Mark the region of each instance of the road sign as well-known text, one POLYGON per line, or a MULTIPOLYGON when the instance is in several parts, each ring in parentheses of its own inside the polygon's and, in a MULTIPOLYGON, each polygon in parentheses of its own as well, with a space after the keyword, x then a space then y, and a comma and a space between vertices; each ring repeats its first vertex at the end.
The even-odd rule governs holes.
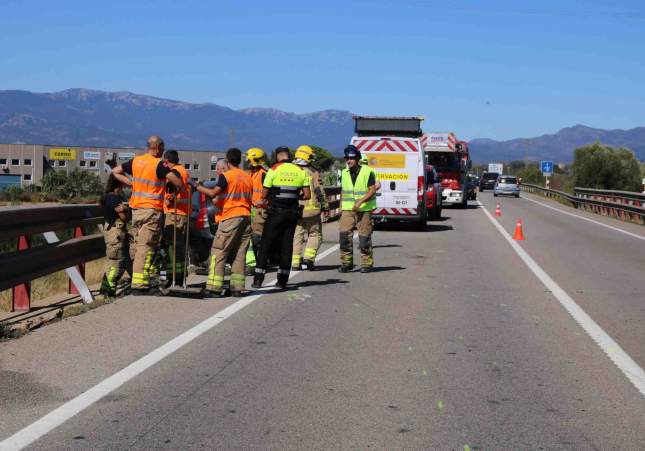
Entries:
POLYGON ((502 173, 503 175, 503 164, 501 163, 489 163, 488 166, 488 172, 497 173, 501 175, 502 173))
POLYGON ((553 174, 553 168, 554 166, 553 161, 541 161, 540 164, 541 172, 542 172, 544 176, 549 176, 553 174))

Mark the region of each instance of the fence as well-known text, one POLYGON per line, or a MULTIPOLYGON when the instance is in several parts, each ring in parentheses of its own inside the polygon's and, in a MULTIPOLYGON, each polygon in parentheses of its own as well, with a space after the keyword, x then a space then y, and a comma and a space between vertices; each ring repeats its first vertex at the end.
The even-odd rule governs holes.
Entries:
MULTIPOLYGON (((44 207, 19 207, 0 210, 0 241, 17 239, 17 250, 0 254, 0 266, 2 273, 0 280, 0 291, 12 288, 12 311, 29 311, 31 307, 30 281, 67 268, 77 266, 83 275, 84 263, 101 258, 105 256, 105 244, 101 234, 83 236, 83 228, 104 223, 102 208, 96 205, 62 205, 44 207), (75 229, 74 237, 68 240, 43 245, 31 248, 30 243, 32 235, 63 229, 75 229)), ((326 192, 330 209, 327 221, 337 218, 340 214, 340 187, 327 187, 326 192)), ((70 292, 76 292, 76 288, 70 281, 70 292)))
POLYGON ((589 189, 587 188, 574 188, 575 196, 561 191, 547 189, 540 186, 529 184, 521 184, 521 190, 528 192, 537 193, 547 197, 565 201, 571 204, 576 208, 592 212, 600 215, 612 217, 640 224, 645 224, 645 194, 619 191, 589 189))

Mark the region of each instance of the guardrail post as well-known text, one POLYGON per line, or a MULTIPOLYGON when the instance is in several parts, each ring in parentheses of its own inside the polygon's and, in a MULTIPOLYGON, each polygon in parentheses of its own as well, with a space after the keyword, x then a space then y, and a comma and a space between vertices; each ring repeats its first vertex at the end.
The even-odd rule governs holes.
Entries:
MULTIPOLYGON (((68 281, 68 293, 73 294, 80 294, 77 288, 74 284, 70 278, 68 281)), ((75 227, 73 237, 76 238, 84 236, 83 231, 81 227, 75 227)), ((85 278, 85 264, 83 263, 76 266, 80 274, 83 279, 85 278)))
MULTIPOLYGON (((28 282, 19 285, 12 288, 12 312, 23 311, 30 311, 30 294, 31 284, 28 282)), ((18 239, 17 250, 20 251, 25 250, 30 248, 30 241, 27 235, 21 235, 18 239)))

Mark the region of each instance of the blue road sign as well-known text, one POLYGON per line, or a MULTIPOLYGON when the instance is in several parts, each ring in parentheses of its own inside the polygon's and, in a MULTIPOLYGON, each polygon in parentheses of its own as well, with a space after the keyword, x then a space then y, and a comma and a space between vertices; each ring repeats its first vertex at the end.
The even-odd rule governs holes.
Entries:
POLYGON ((542 161, 540 162, 541 172, 545 175, 552 175, 553 173, 553 161, 542 161))

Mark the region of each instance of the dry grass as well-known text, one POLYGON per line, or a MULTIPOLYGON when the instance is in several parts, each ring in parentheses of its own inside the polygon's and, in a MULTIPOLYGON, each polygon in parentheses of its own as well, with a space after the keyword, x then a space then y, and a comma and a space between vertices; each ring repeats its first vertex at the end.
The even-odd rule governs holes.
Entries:
MULTIPOLYGON (((64 271, 61 271, 33 280, 31 286, 31 300, 33 304, 54 295, 65 293, 68 291, 68 277, 64 271)), ((85 268, 85 278, 88 284, 95 284, 100 282, 107 267, 107 258, 103 258, 86 263, 85 268)), ((0 291, 0 311, 11 311, 11 290, 0 291)))

